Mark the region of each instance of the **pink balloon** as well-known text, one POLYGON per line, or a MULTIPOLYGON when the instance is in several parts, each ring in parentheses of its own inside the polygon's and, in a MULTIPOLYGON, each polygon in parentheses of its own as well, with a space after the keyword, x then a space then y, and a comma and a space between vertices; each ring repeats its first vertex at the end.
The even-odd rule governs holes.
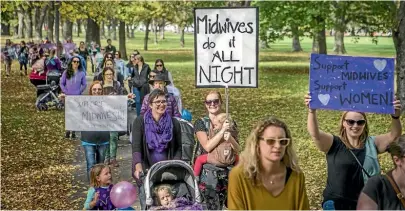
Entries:
POLYGON ((111 201, 115 207, 120 208, 124 208, 129 207, 136 201, 137 193, 136 189, 134 185, 126 181, 121 181, 113 186, 112 191, 111 189, 110 195, 111 201))

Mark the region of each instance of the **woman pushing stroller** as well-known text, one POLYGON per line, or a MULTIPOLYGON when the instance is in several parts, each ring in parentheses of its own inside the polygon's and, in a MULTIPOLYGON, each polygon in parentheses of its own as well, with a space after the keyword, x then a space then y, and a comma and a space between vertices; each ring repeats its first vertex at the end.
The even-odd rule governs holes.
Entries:
POLYGON ((132 131, 132 158, 133 156, 132 167, 133 176, 140 187, 139 190, 139 196, 141 204, 141 208, 145 210, 145 192, 141 175, 154 164, 160 161, 169 160, 180 160, 182 151, 181 144, 181 130, 179 122, 174 118, 170 117, 166 110, 167 104, 166 95, 164 91, 156 89, 149 95, 149 105, 151 109, 146 112, 143 116, 138 116, 134 121, 132 131))

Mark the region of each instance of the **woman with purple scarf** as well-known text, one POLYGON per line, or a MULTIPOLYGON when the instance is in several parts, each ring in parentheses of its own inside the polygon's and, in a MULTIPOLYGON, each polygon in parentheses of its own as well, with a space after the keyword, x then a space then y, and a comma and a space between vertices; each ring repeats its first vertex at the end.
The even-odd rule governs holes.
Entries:
POLYGON ((138 116, 134 121, 132 131, 132 155, 133 159, 132 164, 132 170, 133 176, 139 186, 139 197, 141 205, 141 209, 144 210, 146 201, 145 192, 141 175, 154 164, 160 161, 169 160, 180 160, 182 151, 181 143, 181 132, 180 123, 174 118, 169 115, 167 111, 167 101, 165 92, 159 89, 155 89, 150 95, 148 99, 149 105, 151 109, 147 110, 144 115, 138 116))

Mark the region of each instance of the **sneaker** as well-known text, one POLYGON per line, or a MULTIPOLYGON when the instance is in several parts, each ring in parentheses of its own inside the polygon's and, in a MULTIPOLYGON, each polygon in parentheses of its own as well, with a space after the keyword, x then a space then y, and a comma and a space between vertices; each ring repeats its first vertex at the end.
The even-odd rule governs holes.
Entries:
POLYGON ((70 131, 67 131, 65 134, 65 138, 70 138, 70 131))
POLYGON ((76 136, 75 132, 72 132, 72 138, 71 136, 72 139, 76 139, 76 136))
POLYGON ((114 167, 119 167, 119 165, 117 161, 115 160, 117 159, 112 159, 110 163, 110 165, 112 165, 114 167))

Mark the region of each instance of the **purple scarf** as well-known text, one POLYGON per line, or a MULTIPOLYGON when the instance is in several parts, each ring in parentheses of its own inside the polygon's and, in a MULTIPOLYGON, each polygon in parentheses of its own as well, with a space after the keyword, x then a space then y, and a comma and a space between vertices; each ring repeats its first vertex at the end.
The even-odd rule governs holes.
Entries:
POLYGON ((157 124, 153 118, 151 109, 149 109, 144 115, 144 123, 145 127, 146 141, 148 145, 148 149, 152 149, 158 152, 162 152, 166 149, 168 144, 172 139, 173 135, 172 133, 173 125, 171 116, 166 112, 162 115, 157 124))

